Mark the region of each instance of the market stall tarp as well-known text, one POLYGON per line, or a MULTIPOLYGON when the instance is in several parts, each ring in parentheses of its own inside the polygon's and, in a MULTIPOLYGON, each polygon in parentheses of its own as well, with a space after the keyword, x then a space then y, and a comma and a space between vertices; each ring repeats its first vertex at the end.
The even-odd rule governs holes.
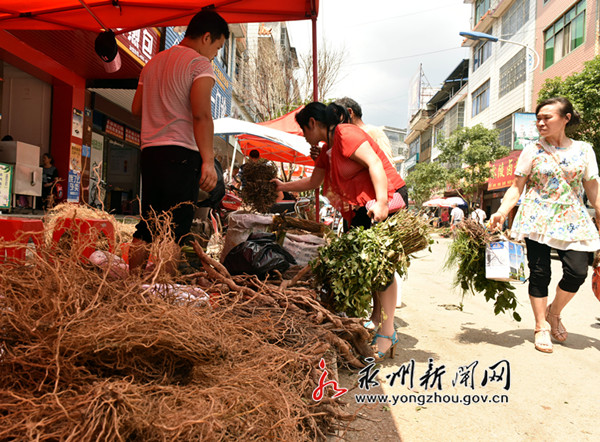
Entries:
POLYGON ((305 20, 317 15, 318 11, 318 0, 138 0, 0 0, 0 29, 40 30, 71 30, 75 29, 99 32, 104 29, 99 23, 119 33, 127 32, 145 27, 184 26, 188 24, 192 16, 205 7, 212 7, 229 23, 266 22, 305 20))
POLYGON ((285 132, 258 124, 233 118, 226 117, 214 121, 214 135, 234 135, 239 136, 238 141, 242 150, 243 154, 247 156, 252 149, 258 150, 263 158, 276 162, 293 163, 301 165, 313 165, 314 163, 310 156, 310 147, 303 137, 285 132))
POLYGON ((303 132, 301 128, 295 119, 296 115, 305 106, 300 106, 294 110, 282 116, 275 119, 259 123, 260 125, 280 130, 289 133, 301 136, 303 136, 303 132))
POLYGON ((422 204, 425 207, 451 207, 455 204, 458 206, 464 206, 468 204, 462 198, 458 197, 449 197, 447 198, 435 198, 428 201, 422 204))

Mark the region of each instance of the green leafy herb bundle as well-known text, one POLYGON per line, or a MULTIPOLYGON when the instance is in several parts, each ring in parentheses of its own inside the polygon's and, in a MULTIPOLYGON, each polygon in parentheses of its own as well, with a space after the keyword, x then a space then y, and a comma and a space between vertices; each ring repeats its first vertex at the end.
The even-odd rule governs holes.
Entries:
POLYGON ((429 234, 429 227, 425 221, 408 211, 400 210, 385 221, 375 224, 371 229, 355 228, 340 237, 333 237, 328 245, 320 249, 318 257, 311 262, 312 271, 316 276, 317 281, 322 287, 322 293, 325 299, 336 311, 345 313, 351 317, 363 317, 370 311, 373 292, 380 291, 388 285, 396 271, 401 275, 405 273, 409 263, 409 255, 428 247, 430 243, 429 234))
POLYGON ((449 249, 449 253, 445 267, 449 269, 455 265, 459 266, 454 281, 455 287, 460 287, 464 295, 469 291, 474 294, 483 293, 487 301, 494 300, 494 311, 495 315, 512 310, 513 317, 517 322, 522 319, 516 311, 517 305, 517 299, 514 291, 515 287, 508 282, 487 279, 485 275, 485 254, 486 244, 499 240, 476 221, 471 219, 466 219, 458 225, 455 239, 449 249))

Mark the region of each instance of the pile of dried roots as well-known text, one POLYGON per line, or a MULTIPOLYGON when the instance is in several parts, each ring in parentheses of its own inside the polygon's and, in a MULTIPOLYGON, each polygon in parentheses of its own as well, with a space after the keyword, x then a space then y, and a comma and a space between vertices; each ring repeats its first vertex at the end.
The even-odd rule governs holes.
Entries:
POLYGON ((254 162, 250 161, 243 165, 243 176, 245 182, 241 192, 242 199, 245 205, 249 205, 253 209, 260 213, 267 213, 272 205, 276 202, 277 196, 276 185, 271 180, 277 177, 277 168, 274 164, 263 159, 254 162))
POLYGON ((219 263, 211 259, 195 244, 204 269, 194 274, 173 278, 164 273, 159 249, 155 254, 155 270, 143 280, 133 277, 111 280, 109 270, 95 268, 79 255, 77 247, 66 252, 56 247, 42 246, 25 262, 0 264, 0 440, 69 440, 86 441, 109 440, 321 440, 345 418, 334 401, 326 399, 316 404, 310 397, 320 377, 319 360, 325 356, 360 368, 359 354, 371 355, 367 332, 357 319, 339 318, 320 306, 302 271, 293 278, 265 283, 254 277, 231 277, 219 263), (152 291, 153 283, 172 288, 174 283, 201 287, 209 296, 209 300, 177 295, 174 290, 152 291))

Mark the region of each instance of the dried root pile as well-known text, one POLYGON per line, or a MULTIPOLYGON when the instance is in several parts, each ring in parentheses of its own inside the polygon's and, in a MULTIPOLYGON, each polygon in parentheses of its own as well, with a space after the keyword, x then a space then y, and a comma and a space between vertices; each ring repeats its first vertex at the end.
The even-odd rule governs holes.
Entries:
POLYGON ((24 263, 4 263, 0 267, 0 440, 72 440, 83 441, 114 440, 321 440, 345 417, 335 403, 327 398, 316 404, 310 395, 318 383, 320 358, 334 350, 345 364, 361 367, 358 355, 372 356, 367 333, 358 320, 339 318, 321 306, 300 271, 293 279, 265 283, 254 277, 230 277, 218 262, 209 258, 197 244, 193 245, 205 270, 185 277, 171 278, 164 273, 160 251, 156 251, 156 270, 144 279, 110 280, 108 270, 102 271, 89 265, 75 252, 65 253, 59 248, 42 247, 24 263), (158 282, 200 285, 210 296, 210 302, 169 295, 159 296, 143 284, 158 282))
POLYGON ((276 202, 277 196, 276 185, 270 181, 277 177, 277 168, 274 164, 263 159, 255 162, 249 161, 243 165, 243 174, 245 182, 241 192, 242 199, 245 204, 250 206, 259 213, 267 213, 270 207, 276 202))
POLYGON ((449 249, 449 254, 445 266, 449 268, 458 267, 454 282, 455 287, 460 287, 464 296, 467 292, 476 293, 483 293, 487 301, 494 301, 494 311, 496 315, 503 312, 512 311, 513 318, 518 322, 522 319, 516 311, 518 302, 514 286, 507 282, 487 279, 485 275, 485 250, 487 244, 499 240, 498 236, 494 235, 473 219, 465 219, 457 227, 456 236, 449 249))

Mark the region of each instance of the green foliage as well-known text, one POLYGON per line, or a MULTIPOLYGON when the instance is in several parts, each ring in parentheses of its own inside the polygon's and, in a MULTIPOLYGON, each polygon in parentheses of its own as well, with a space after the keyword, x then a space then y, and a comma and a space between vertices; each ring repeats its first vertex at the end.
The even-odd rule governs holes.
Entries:
POLYGON ((574 138, 589 142, 593 147, 596 153, 596 158, 600 160, 600 55, 590 61, 586 62, 583 70, 563 79, 559 77, 546 80, 539 93, 538 97, 538 101, 559 96, 563 96, 569 99, 580 114, 583 123, 568 134, 574 138))
POLYGON ((361 227, 353 229, 340 237, 334 237, 328 245, 320 249, 318 257, 310 263, 319 284, 323 287, 323 294, 336 311, 345 313, 351 317, 365 317, 371 308, 372 293, 383 290, 391 280, 396 271, 402 276, 408 267, 409 255, 425 248, 431 243, 428 236, 429 227, 423 220, 405 210, 401 210, 383 222, 375 224, 372 228, 366 230, 361 227))
POLYGON ((480 185, 485 183, 490 177, 490 163, 509 154, 509 148, 501 145, 498 136, 498 130, 491 130, 479 125, 472 127, 463 127, 458 129, 448 138, 441 141, 437 146, 441 151, 439 161, 448 165, 448 170, 446 176, 448 182, 456 189, 463 189, 466 195, 473 195, 477 193, 480 185))
POLYGON ((410 195, 417 205, 421 205, 423 202, 427 201, 436 190, 443 190, 445 186, 446 180, 447 169, 438 162, 428 163, 418 163, 410 174, 406 178, 406 184, 410 195))
POLYGON ((486 279, 485 274, 485 251, 486 243, 472 236, 465 229, 458 229, 457 235, 449 249, 449 254, 445 266, 447 268, 453 268, 456 264, 458 268, 454 282, 455 287, 460 287, 464 296, 469 290, 472 294, 483 293, 487 301, 494 301, 494 313, 497 315, 504 312, 512 310, 512 316, 517 321, 521 320, 520 315, 515 311, 517 307, 517 298, 512 285, 508 282, 486 279))

